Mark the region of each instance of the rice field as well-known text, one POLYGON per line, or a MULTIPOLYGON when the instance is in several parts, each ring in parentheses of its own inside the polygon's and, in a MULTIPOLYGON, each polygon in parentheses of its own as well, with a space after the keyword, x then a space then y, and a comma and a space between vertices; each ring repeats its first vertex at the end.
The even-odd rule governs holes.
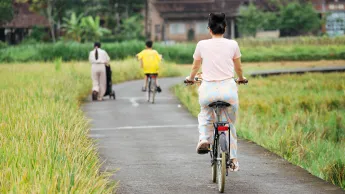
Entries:
MULTIPOLYGON (((249 85, 239 87, 240 108, 237 126, 239 136, 254 142, 281 156, 291 162, 304 168, 314 175, 345 188, 345 73, 333 73, 331 74, 308 74, 300 76, 296 75, 291 75, 263 78, 251 78, 249 85)), ((199 112, 198 95, 195 85, 193 90, 183 85, 179 85, 174 88, 176 94, 182 102, 191 112, 195 117, 199 112)))
MULTIPOLYGON (((0 193, 112 193, 117 184, 109 179, 110 173, 100 172, 101 161, 96 151, 94 142, 88 137, 89 125, 88 121, 80 107, 81 102, 91 91, 90 64, 83 62, 62 63, 60 59, 52 63, 6 64, 0 64, 0 193)), ((113 81, 119 82, 131 79, 142 79, 142 74, 139 68, 139 64, 133 59, 112 62, 113 72, 113 81)), ((161 75, 166 76, 179 75, 179 72, 173 64, 163 64, 161 75)))

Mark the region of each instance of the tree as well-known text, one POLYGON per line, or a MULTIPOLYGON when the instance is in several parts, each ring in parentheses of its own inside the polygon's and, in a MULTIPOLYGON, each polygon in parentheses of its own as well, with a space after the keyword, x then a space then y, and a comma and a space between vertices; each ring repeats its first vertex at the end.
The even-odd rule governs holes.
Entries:
POLYGON ((254 4, 249 4, 249 7, 240 7, 240 16, 238 20, 239 30, 242 35, 254 36, 258 30, 274 30, 279 29, 282 36, 292 36, 301 35, 314 32, 316 30, 320 28, 321 21, 312 4, 303 2, 296 0, 292 2, 287 0, 267 0, 264 8, 266 9, 265 12, 261 9, 257 8, 254 4))
POLYGON ((73 8, 72 4, 73 5, 80 5, 81 0, 17 0, 17 2, 29 3, 30 5, 30 9, 43 15, 48 18, 50 28, 51 36, 54 42, 56 41, 55 26, 58 23, 62 22, 63 15, 69 10, 73 8))
POLYGON ((263 17, 262 25, 262 29, 265 30, 278 30, 280 29, 280 25, 281 21, 280 18, 276 12, 272 12, 266 11, 268 12, 263 12, 263 14, 262 19, 263 17))
POLYGON ((124 20, 122 25, 123 29, 122 30, 125 35, 125 39, 129 40, 134 38, 138 39, 142 39, 145 37, 142 37, 143 25, 141 21, 142 19, 139 15, 135 15, 130 17, 129 18, 124 20))
POLYGON ((128 19, 131 16, 135 15, 141 11, 144 6, 144 0, 82 0, 84 3, 83 13, 86 15, 97 16, 103 16, 102 18, 106 19, 105 24, 108 28, 112 30, 113 34, 121 33, 122 24, 124 20, 128 19))
POLYGON ((311 4, 309 3, 300 3, 296 1, 290 3, 286 6, 281 6, 279 12, 281 20, 280 28, 283 35, 293 36, 310 33, 320 28, 321 21, 318 15, 311 4))
POLYGON ((244 6, 240 7, 240 13, 239 11, 240 16, 237 23, 238 23, 239 30, 242 35, 249 36, 255 36, 256 33, 259 28, 260 30, 263 26, 263 20, 264 12, 259 9, 252 3, 251 2, 248 6, 244 6))
POLYGON ((1 0, 0 3, 0 24, 4 23, 11 20, 13 17, 13 7, 12 0, 1 0))

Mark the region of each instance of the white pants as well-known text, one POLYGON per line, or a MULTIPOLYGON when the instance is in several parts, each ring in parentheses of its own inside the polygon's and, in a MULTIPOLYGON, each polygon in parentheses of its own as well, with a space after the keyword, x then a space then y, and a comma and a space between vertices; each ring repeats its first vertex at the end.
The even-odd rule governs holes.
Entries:
POLYGON ((229 143, 230 140, 230 159, 237 158, 237 137, 235 125, 236 118, 236 114, 238 109, 238 102, 237 85, 233 79, 229 79, 221 81, 208 82, 204 80, 199 88, 199 103, 201 107, 201 111, 198 116, 199 126, 199 140, 208 140, 211 145, 213 142, 213 138, 214 128, 213 124, 216 118, 215 117, 213 109, 208 106, 211 103, 217 101, 222 101, 230 103, 232 105, 227 109, 229 118, 226 117, 224 110, 221 113, 221 120, 230 122, 230 139, 231 140, 227 139, 229 143))
POLYGON ((93 86, 92 91, 97 91, 98 93, 98 98, 102 98, 104 95, 106 91, 106 74, 105 65, 103 64, 94 64, 96 65, 92 65, 91 75, 93 83, 93 86))

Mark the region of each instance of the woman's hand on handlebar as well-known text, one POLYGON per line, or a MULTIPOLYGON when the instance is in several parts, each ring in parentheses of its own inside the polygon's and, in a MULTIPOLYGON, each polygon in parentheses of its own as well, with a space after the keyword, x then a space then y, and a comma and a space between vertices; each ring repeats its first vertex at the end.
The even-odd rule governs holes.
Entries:
POLYGON ((237 84, 247 84, 248 83, 248 79, 247 81, 246 77, 240 77, 235 80, 237 84))
POLYGON ((190 84, 190 85, 194 84, 195 80, 196 79, 191 79, 190 76, 187 76, 184 81, 185 84, 190 84))

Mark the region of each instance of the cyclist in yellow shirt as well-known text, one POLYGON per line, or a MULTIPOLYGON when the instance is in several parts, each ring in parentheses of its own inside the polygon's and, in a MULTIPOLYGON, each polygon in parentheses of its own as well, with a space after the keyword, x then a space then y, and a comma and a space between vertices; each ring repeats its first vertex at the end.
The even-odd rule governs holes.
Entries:
MULTIPOLYGON (((152 49, 153 42, 151 41, 147 41, 146 44, 146 49, 145 49, 138 54, 136 55, 138 59, 141 63, 141 69, 142 67, 145 75, 144 87, 143 85, 142 91, 144 91, 145 92, 147 88, 147 81, 148 75, 154 75, 158 77, 159 65, 161 61, 161 56, 156 50, 152 49)), ((158 84, 158 79, 154 79, 156 80, 157 91, 161 93, 161 89, 159 85, 158 84)))

